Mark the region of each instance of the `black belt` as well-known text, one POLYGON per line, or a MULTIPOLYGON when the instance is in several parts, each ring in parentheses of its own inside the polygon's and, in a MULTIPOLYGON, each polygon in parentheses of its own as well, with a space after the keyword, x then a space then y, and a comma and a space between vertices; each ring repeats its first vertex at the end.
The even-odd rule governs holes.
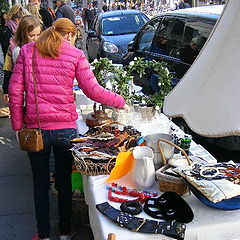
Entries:
POLYGON ((175 220, 167 222, 160 222, 153 220, 145 219, 133 216, 127 213, 123 212, 120 211, 112 207, 108 202, 105 202, 100 204, 96 205, 96 208, 102 213, 110 219, 115 222, 119 224, 120 226, 136 232, 147 233, 163 234, 170 237, 181 240, 184 239, 185 232, 186 228, 186 225, 175 221, 175 220))

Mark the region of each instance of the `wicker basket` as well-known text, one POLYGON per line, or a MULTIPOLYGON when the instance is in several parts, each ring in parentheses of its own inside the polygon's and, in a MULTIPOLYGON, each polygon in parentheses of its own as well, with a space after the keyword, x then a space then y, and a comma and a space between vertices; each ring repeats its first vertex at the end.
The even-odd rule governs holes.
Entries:
MULTIPOLYGON (((106 175, 110 174, 111 170, 114 168, 117 156, 110 156, 109 159, 96 161, 97 160, 91 160, 91 157, 95 156, 102 157, 95 153, 93 154, 88 154, 87 157, 80 157, 75 154, 77 153, 72 152, 72 153, 75 163, 77 169, 81 174, 93 176, 102 175, 106 175)), ((120 151, 126 151, 126 149, 131 147, 131 141, 138 136, 132 135, 131 138, 128 134, 127 137, 119 138, 119 142, 114 146, 119 149, 117 150, 120 151), (120 144, 124 144, 123 146, 119 147, 120 144)), ((123 124, 117 121, 114 121, 110 123, 106 123, 99 126, 95 126, 94 128, 98 131, 98 130, 102 131, 106 131, 106 132, 112 127, 116 128, 116 125, 119 129, 119 126, 125 127, 125 124, 123 124)), ((73 144, 76 141, 72 141, 73 144)))
POLYGON ((89 159, 80 158, 75 154, 73 152, 73 156, 75 163, 75 165, 78 171, 82 174, 91 176, 104 175, 108 175, 114 167, 116 158, 110 158, 108 162, 104 162, 98 163, 94 162, 89 159))
MULTIPOLYGON (((75 163, 75 165, 78 171, 82 174, 91 176, 104 175, 109 175, 112 169, 114 168, 116 160, 116 157, 109 158, 109 160, 107 161, 98 161, 100 162, 93 161, 89 158, 91 155, 92 154, 88 155, 88 158, 82 158, 78 157, 74 152, 72 153, 75 163)), ((110 127, 114 125, 121 125, 126 126, 116 121, 112 121, 114 122, 108 123, 103 124, 101 125, 93 127, 99 129, 104 129, 104 127, 110 127)))
POLYGON ((188 186, 187 185, 181 177, 177 177, 165 174, 164 171, 165 171, 170 167, 167 163, 166 159, 164 155, 161 147, 160 142, 163 142, 171 145, 175 147, 180 150, 187 160, 189 165, 191 164, 190 160, 187 155, 185 151, 177 145, 165 140, 161 139, 159 139, 158 142, 158 146, 159 150, 162 160, 164 166, 163 167, 156 171, 156 176, 159 182, 159 188, 161 192, 171 191, 174 192, 179 193, 177 194, 181 195, 185 194, 188 190, 188 186))

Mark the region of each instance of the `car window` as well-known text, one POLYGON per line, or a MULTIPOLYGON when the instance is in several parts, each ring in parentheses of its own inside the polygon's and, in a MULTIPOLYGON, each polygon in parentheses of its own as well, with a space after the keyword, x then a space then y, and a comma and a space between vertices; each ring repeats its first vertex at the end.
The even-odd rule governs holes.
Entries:
POLYGON ((138 15, 123 15, 111 17, 103 18, 102 21, 102 34, 105 35, 119 35, 133 33, 137 33, 140 29, 147 21, 148 20, 146 16, 144 15, 136 14, 138 15))
POLYGON ((195 43, 198 47, 200 49, 202 48, 210 34, 215 24, 215 22, 209 23, 198 21, 188 21, 190 22, 186 22, 186 25, 183 40, 183 44, 185 45, 195 43))
POLYGON ((161 24, 160 24, 155 36, 154 35, 154 40, 151 47, 151 52, 167 55, 178 58, 177 50, 182 47, 182 42, 184 30, 185 23, 183 20, 175 18, 174 18, 167 17, 162 20, 161 24))
POLYGON ((210 34, 214 26, 215 22, 209 23, 210 22, 196 21, 187 21, 185 24, 184 36, 183 37, 182 47, 179 52, 179 57, 182 61, 187 63, 192 64, 198 55, 210 34))
POLYGON ((147 24, 142 30, 140 34, 138 40, 139 38, 138 43, 137 50, 144 51, 150 51, 152 44, 153 39, 156 31, 158 27, 159 23, 161 20, 161 18, 157 18, 147 24))

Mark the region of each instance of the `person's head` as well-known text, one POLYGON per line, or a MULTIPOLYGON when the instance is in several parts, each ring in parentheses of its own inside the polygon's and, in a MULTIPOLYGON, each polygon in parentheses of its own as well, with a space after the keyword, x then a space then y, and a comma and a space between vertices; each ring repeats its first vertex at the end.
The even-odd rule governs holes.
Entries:
POLYGON ((44 31, 38 39, 36 43, 37 49, 38 47, 39 52, 42 57, 50 57, 55 58, 59 56, 60 54, 60 49, 62 41, 63 40, 64 40, 68 41, 73 47, 74 45, 77 31, 76 27, 72 22, 72 21, 66 18, 61 18, 59 19, 53 23, 52 27, 49 28, 44 31))
POLYGON ((160 45, 165 45, 168 41, 167 37, 165 36, 160 36, 159 41, 160 45))
POLYGON ((65 0, 57 0, 56 4, 58 7, 62 5, 67 3, 67 1, 65 0))
POLYGON ((5 20, 13 20, 17 22, 20 22, 21 18, 27 15, 28 13, 24 8, 19 5, 15 4, 17 5, 13 5, 4 17, 5 20))
POLYGON ((30 0, 29 3, 30 4, 34 4, 35 5, 39 8, 40 8, 41 2, 41 0, 30 0))
POLYGON ((30 42, 36 41, 40 34, 42 29, 41 28, 41 24, 37 18, 29 15, 22 18, 19 24, 17 31, 16 31, 14 40, 19 47, 20 45, 20 47, 30 42))
POLYGON ((34 16, 39 19, 39 20, 42 24, 42 18, 40 14, 39 13, 39 7, 37 5, 30 3, 26 6, 26 8, 31 15, 34 16))

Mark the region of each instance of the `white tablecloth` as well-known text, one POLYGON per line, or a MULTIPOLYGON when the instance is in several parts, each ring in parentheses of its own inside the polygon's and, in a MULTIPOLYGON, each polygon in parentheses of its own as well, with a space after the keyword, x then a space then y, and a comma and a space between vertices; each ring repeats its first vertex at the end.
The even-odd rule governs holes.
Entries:
MULTIPOLYGON (((187 224, 185 240, 240 240, 240 210, 226 211, 211 208, 199 201, 194 195, 186 193, 184 197, 185 201, 189 204, 192 209, 194 214, 194 218, 192 222, 187 224)), ((104 182, 107 176, 102 175, 100 176, 83 176, 83 180, 85 199, 86 202, 89 206, 89 215, 91 227, 94 235, 95 240, 106 240, 109 233, 116 233, 116 240, 163 240, 172 239, 172 238, 159 234, 150 234, 136 233, 120 227, 118 226, 98 211, 95 207, 98 204, 107 201, 107 191, 105 182, 104 182)), ((109 204, 118 209, 119 209, 121 203, 109 202, 109 204)), ((142 212, 138 217, 152 218, 142 212)), ((156 182, 152 189, 158 190, 158 183, 156 182)))
MULTIPOLYGON (((184 198, 193 210, 194 218, 192 222, 187 224, 185 240, 240 240, 240 210, 230 211, 225 211, 211 208, 201 202, 193 195, 185 194, 184 198)), ((159 234, 146 234, 133 232, 118 226, 98 211, 95 206, 100 203, 108 201, 105 180, 107 176, 102 175, 100 176, 83 176, 83 184, 86 203, 89 205, 89 215, 91 227, 94 235, 95 240, 106 240, 109 233, 116 233, 116 240, 167 240, 172 238, 159 234)), ((161 113, 158 120, 160 121, 158 125, 154 124, 147 126, 143 123, 140 129, 143 135, 160 132, 168 133, 169 129, 166 124, 171 124, 176 129, 178 129, 179 134, 184 134, 176 125, 171 122, 161 113)), ((190 151, 193 155, 202 157, 209 162, 216 162, 216 160, 201 146, 192 141, 190 151)), ((126 176, 119 180, 118 181, 119 183, 129 187, 134 187, 131 182, 129 176, 126 176)), ((109 202, 115 208, 119 209, 121 203, 109 202)), ((151 218, 143 212, 138 216, 146 218, 151 218)), ((158 192, 158 184, 157 181, 152 188, 158 192)), ((80 93, 78 97, 82 98, 83 97, 80 93)))

